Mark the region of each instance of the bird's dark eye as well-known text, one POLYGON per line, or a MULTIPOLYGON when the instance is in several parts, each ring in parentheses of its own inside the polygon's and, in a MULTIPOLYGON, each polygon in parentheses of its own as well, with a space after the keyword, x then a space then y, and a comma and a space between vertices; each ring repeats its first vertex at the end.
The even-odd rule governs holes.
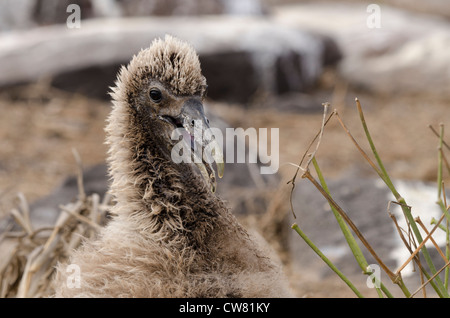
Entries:
POLYGON ((160 90, 156 89, 151 89, 149 93, 149 95, 152 101, 156 103, 157 103, 161 102, 162 98, 162 94, 160 90))

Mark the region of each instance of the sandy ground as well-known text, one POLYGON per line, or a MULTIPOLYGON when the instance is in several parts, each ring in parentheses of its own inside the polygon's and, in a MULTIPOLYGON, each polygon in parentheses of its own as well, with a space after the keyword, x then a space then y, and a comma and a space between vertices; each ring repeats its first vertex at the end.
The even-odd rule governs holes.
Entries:
MULTIPOLYGON (((86 166, 103 161, 105 157, 104 132, 105 121, 110 108, 109 102, 88 99, 83 96, 64 92, 52 88, 37 85, 12 89, 0 93, 0 161, 0 193, 4 196, 21 190, 31 201, 46 194, 62 181, 64 177, 77 171, 71 149, 76 148, 86 166)), ((346 91, 344 95, 323 100, 331 102, 331 109, 336 109, 354 136, 365 150, 369 151, 355 106, 354 98, 358 97, 362 105, 370 131, 388 170, 394 178, 435 181, 438 139, 427 126, 432 124, 437 130, 440 123, 447 124, 450 113, 449 101, 430 96, 375 96, 364 92, 346 91)), ((290 178, 295 168, 288 163, 297 163, 314 136, 319 130, 322 118, 322 106, 318 104, 315 113, 278 112, 275 107, 260 109, 255 104, 249 108, 209 101, 210 106, 235 127, 280 128, 280 175, 290 178)), ((317 156, 327 176, 336 176, 345 171, 357 167, 368 172, 367 166, 336 119, 332 119, 327 127, 317 156)))
MULTIPOLYGON (((5 214, 14 205, 16 192, 23 192, 30 202, 47 194, 67 176, 75 173, 77 169, 71 148, 76 148, 86 166, 104 161, 106 149, 103 130, 110 103, 86 98, 82 96, 57 90, 49 87, 44 83, 34 85, 11 89, 0 93, 0 184, 0 213, 5 214)), ((329 101, 336 108, 354 136, 364 149, 369 149, 364 139, 354 100, 357 95, 363 106, 367 121, 375 142, 388 170, 394 178, 436 181, 438 140, 427 126, 431 124, 436 127, 441 123, 448 125, 450 116, 449 101, 424 94, 415 96, 380 96, 335 86, 339 79, 333 74, 327 74, 316 93, 324 96, 324 102, 329 101)), ((235 127, 271 127, 280 128, 280 174, 287 182, 296 170, 289 162, 297 163, 320 126, 322 105, 317 105, 317 111, 305 113, 293 112, 280 113, 275 106, 261 109, 256 103, 247 107, 209 102, 212 107, 235 127)), ((325 175, 331 178, 355 169, 365 174, 373 174, 335 119, 328 125, 317 156, 325 175)), ((295 273, 287 266, 287 270, 298 297, 353 297, 352 293, 334 276, 317 280, 304 273, 295 273)), ((365 284, 365 278, 360 283, 365 284)))

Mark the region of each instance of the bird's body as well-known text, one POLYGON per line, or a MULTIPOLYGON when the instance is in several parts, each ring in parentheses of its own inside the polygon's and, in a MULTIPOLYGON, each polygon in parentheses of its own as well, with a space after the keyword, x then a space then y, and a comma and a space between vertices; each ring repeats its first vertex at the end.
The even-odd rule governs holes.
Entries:
POLYGON ((193 119, 207 121, 203 114, 202 101, 206 87, 206 79, 202 76, 197 54, 188 44, 166 35, 165 40, 157 40, 147 49, 135 56, 128 66, 122 68, 112 94, 114 101, 106 130, 109 147, 108 160, 112 182, 110 191, 114 195, 116 203, 112 211, 113 218, 95 241, 86 241, 82 248, 74 252, 68 263, 80 266, 80 286, 66 283, 73 273, 65 271, 67 264, 59 265, 55 282, 56 297, 280 297, 290 296, 279 269, 262 251, 226 207, 224 203, 210 188, 215 179, 208 164, 201 165, 210 175, 211 179, 205 182, 192 163, 176 163, 170 158, 174 141, 170 139, 170 132, 177 127, 187 127, 186 122, 193 119))

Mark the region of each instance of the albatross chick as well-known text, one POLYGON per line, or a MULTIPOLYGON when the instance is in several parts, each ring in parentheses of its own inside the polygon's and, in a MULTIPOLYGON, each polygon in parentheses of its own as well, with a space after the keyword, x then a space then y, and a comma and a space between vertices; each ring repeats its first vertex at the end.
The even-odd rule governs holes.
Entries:
MULTIPOLYGON (((111 181, 110 191, 117 202, 111 212, 113 217, 95 240, 85 241, 82 247, 74 252, 67 263, 58 265, 55 283, 56 297, 280 297, 289 296, 289 292, 279 268, 250 236, 215 193, 215 179, 213 166, 202 158, 197 164, 187 162, 175 163, 171 158, 171 152, 176 142, 170 138, 174 129, 183 127, 192 138, 194 121, 200 121, 204 130, 209 127, 202 104, 206 90, 206 80, 202 74, 197 54, 190 45, 174 37, 168 36, 155 40, 149 48, 140 51, 127 66, 121 68, 115 86, 112 90, 113 106, 106 126, 109 170, 111 181), (68 284, 74 273, 65 270, 70 263, 79 267, 80 285, 68 284)), ((220 154, 217 150, 215 157, 219 176, 224 172, 220 154)), ((191 148, 202 142, 191 138, 191 148)))

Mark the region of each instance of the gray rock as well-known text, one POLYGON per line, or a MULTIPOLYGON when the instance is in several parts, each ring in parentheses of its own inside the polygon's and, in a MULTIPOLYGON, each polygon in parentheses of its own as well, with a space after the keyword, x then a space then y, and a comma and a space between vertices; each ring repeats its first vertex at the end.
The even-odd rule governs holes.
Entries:
POLYGON ((429 0, 425 2, 418 0, 391 0, 390 5, 401 8, 413 11, 414 12, 424 13, 432 15, 441 16, 446 18, 450 18, 450 6, 447 0, 429 0))
POLYGON ((53 78, 52 82, 56 87, 100 98, 108 98, 106 94, 108 87, 113 85, 116 73, 121 64, 126 64, 135 53, 149 45, 154 38, 163 36, 168 33, 179 37, 193 44, 200 56, 203 69, 209 81, 210 95, 213 99, 244 103, 249 101, 258 89, 269 94, 280 94, 293 91, 304 92, 313 87, 325 66, 337 62, 340 57, 339 49, 330 38, 306 32, 296 28, 284 26, 267 18, 250 17, 206 16, 180 19, 171 17, 100 19, 83 20, 80 29, 69 29, 64 25, 56 25, 38 28, 29 31, 13 32, 0 36, 0 88, 17 83, 33 82, 46 77, 53 78))
MULTIPOLYGON (((366 238, 373 246, 382 259, 388 257, 391 266, 395 264, 389 256, 389 252, 394 246, 394 229, 391 221, 386 212, 388 191, 377 186, 376 179, 359 179, 351 177, 339 179, 329 181, 328 185, 334 199, 349 216, 366 238)), ((291 222, 297 222, 299 226, 314 243, 334 262, 337 267, 346 272, 351 271, 355 274, 361 271, 351 252, 332 212, 326 200, 308 180, 304 179, 297 183, 294 195, 294 206, 297 218, 291 222)), ((316 263, 317 257, 303 242, 296 232, 291 232, 291 250, 294 263, 298 263, 300 267, 311 266, 316 263)), ((331 273, 326 269, 323 273, 331 273)), ((364 254, 370 259, 370 255, 364 254)), ((364 247, 360 245, 363 251, 364 247)))
MULTIPOLYGON (((371 179, 349 174, 327 182, 333 198, 337 203, 347 214, 386 265, 394 272, 402 264, 407 260, 410 254, 404 246, 390 217, 388 211, 389 202, 394 199, 388 188, 378 179, 371 179)), ((314 186, 306 179, 297 182, 293 201, 296 214, 296 218, 291 217, 291 224, 296 222, 302 230, 315 244, 344 274, 352 276, 361 276, 361 270, 351 252, 332 212, 326 200, 314 186)), ((398 180, 394 182, 398 191, 412 207, 412 213, 414 217, 420 216, 424 224, 431 230, 430 222, 432 217, 439 218, 441 214, 435 202, 436 194, 436 185, 421 182, 398 180)), ((291 231, 289 241, 289 254, 296 269, 301 270, 311 269, 319 278, 334 274, 305 243, 296 232, 291 231)), ((402 229, 407 229, 402 212, 398 206, 390 204, 389 211, 395 215, 402 229)), ((419 283, 417 275, 413 275, 409 265, 401 274, 413 286, 419 283)), ((437 268, 445 264, 432 245, 427 245, 428 249, 437 268)), ((378 264, 358 239, 357 240, 369 264, 378 264)), ((433 236, 441 247, 445 246, 445 234, 436 232, 433 236)), ((385 282, 389 281, 388 277, 384 277, 385 282)))
MULTIPOLYGON (((47 196, 41 198, 37 200, 30 205, 30 218, 32 223, 36 229, 42 227, 54 225, 58 217, 61 210, 59 206, 74 202, 79 194, 76 176, 70 176, 65 179, 60 186, 47 196)), ((87 196, 97 193, 102 199, 108 190, 108 181, 106 165, 102 164, 98 164, 88 168, 83 171, 83 183, 85 192, 87 196)))
POLYGON ((144 16, 183 16, 206 15, 216 15, 220 14, 231 15, 264 15, 268 10, 264 4, 259 0, 138 0, 104 0, 100 1, 90 0, 4 0, 0 2, 0 31, 8 31, 22 29, 28 29, 36 26, 58 24, 66 23, 67 18, 73 11, 69 9, 68 14, 68 5, 77 5, 80 9, 81 20, 92 18, 107 17, 144 16))
MULTIPOLYGON (((394 94, 399 93, 414 93, 419 92, 439 95, 443 97, 449 96, 450 76, 450 55, 446 53, 450 48, 450 22, 435 15, 424 15, 392 7, 386 4, 380 4, 380 28, 371 28, 366 24, 371 12, 367 12, 368 5, 372 3, 344 3, 310 2, 310 3, 280 7, 276 10, 275 19, 284 25, 294 26, 326 35, 332 38, 342 51, 343 57, 338 67, 341 76, 353 86, 359 88, 363 88, 376 93, 394 94)), ((439 2, 441 12, 450 12, 450 6, 448 2, 436 0, 435 3, 439 2)), ((421 5, 428 6, 428 2, 421 5)))

